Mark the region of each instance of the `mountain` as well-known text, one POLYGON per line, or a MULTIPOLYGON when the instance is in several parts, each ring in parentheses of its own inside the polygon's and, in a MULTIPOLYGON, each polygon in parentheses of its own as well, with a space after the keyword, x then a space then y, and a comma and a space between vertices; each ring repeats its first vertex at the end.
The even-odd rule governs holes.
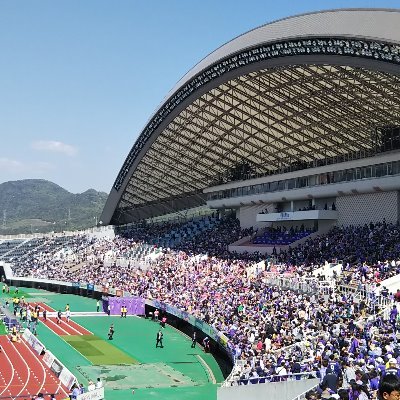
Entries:
POLYGON ((80 194, 74 194, 51 182, 39 179, 26 179, 28 180, 11 181, 0 184, 0 235, 9 234, 45 232, 83 229, 93 227, 99 219, 107 198, 108 194, 90 189, 80 194))

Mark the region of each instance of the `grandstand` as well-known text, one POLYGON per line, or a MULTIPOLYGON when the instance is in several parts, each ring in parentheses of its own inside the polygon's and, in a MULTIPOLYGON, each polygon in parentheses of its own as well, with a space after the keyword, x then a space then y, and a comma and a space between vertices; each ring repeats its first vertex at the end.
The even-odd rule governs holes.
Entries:
MULTIPOLYGON (((380 221, 397 222, 399 213, 400 133, 399 97, 394 94, 399 91, 398 10, 361 9, 357 10, 334 10, 297 16, 270 23, 242 35, 223 45, 200 62, 179 81, 152 116, 129 153, 116 179, 101 218, 103 224, 121 225, 206 204, 223 215, 228 210, 234 210, 242 228, 258 228, 260 235, 266 227, 287 227, 303 225, 320 233, 327 232, 333 225, 348 226, 380 221)), ((256 251, 250 246, 236 246, 235 251, 256 251)), ((271 253, 272 245, 257 251, 271 253)), ((287 250, 287 242, 279 246, 287 250)))
POLYGON ((359 381, 374 379, 366 367, 379 373, 393 357, 400 363, 399 337, 400 321, 397 317, 396 292, 400 287, 400 96, 400 10, 356 9, 324 11, 283 19, 252 30, 218 48, 186 74, 156 110, 129 153, 113 185, 97 231, 57 237, 6 239, 0 243, 0 257, 10 283, 40 285, 90 296, 135 296, 146 300, 146 317, 161 309, 170 325, 190 336, 196 331, 199 345, 206 337, 211 339, 211 349, 226 379, 218 389, 217 399, 302 399, 310 389, 314 391, 327 373, 322 359, 336 364, 342 373, 348 367, 361 374, 359 381), (115 228, 115 234, 102 235, 108 224, 115 228))

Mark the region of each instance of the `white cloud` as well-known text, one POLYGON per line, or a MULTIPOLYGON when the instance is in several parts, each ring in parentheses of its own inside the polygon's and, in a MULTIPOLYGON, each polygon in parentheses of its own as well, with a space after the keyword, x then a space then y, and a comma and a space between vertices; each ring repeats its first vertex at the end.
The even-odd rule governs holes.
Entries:
POLYGON ((0 168, 1 172, 13 173, 14 174, 30 172, 31 173, 41 173, 49 171, 54 169, 53 165, 47 162, 24 162, 17 160, 11 159, 4 157, 0 157, 0 168))
POLYGON ((8 171, 14 171, 23 169, 24 167, 23 163, 20 162, 20 161, 7 158, 4 157, 0 157, 0 169, 8 171))
POLYGON ((72 156, 76 155, 77 151, 77 149, 73 146, 57 141, 35 141, 37 142, 32 143, 32 148, 36 150, 44 151, 48 151, 52 152, 61 153, 68 156, 72 156))

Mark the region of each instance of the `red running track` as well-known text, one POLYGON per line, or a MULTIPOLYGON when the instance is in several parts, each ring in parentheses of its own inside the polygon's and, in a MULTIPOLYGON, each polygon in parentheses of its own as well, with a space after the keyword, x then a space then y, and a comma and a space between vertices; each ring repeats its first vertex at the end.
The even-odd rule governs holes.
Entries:
MULTIPOLYGON (((92 335, 92 333, 77 323, 70 319, 68 323, 64 315, 60 324, 57 324, 57 320, 56 317, 47 317, 47 320, 45 322, 41 317, 41 321, 50 329, 58 335, 92 335)), ((37 303, 42 309, 46 309, 47 312, 57 312, 52 308, 44 303, 37 303)))
POLYGON ((0 336, 0 343, 2 347, 2 351, 0 354, 0 362, 2 367, 0 370, 0 396, 25 396, 28 400, 40 392, 47 393, 59 393, 55 398, 60 399, 67 397, 67 390, 43 362, 40 356, 35 353, 24 340, 15 343, 11 343, 7 336, 0 336))

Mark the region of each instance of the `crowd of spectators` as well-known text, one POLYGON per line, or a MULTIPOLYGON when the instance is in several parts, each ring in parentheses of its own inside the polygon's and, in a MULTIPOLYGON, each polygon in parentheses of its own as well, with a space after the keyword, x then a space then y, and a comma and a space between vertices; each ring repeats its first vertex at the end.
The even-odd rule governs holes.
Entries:
POLYGON ((47 237, 41 242, 39 246, 34 247, 22 256, 12 260, 11 267, 15 276, 41 278, 59 280, 68 276, 69 267, 71 263, 78 265, 85 256, 85 250, 89 245, 93 244, 94 240, 83 234, 78 234, 65 237, 47 237))
POLYGON ((300 227, 296 226, 286 227, 285 226, 269 227, 264 230, 262 234, 254 237, 251 240, 253 244, 273 245, 282 246, 288 245, 296 241, 304 238, 316 231, 310 228, 306 228, 303 223, 300 227))
POLYGON ((287 378, 289 374, 306 373, 319 377, 323 383, 318 396, 322 396, 325 383, 336 392, 340 384, 352 388, 350 376, 358 388, 367 383, 371 392, 371 380, 385 368, 385 364, 400 361, 396 333, 400 326, 396 315, 385 321, 378 309, 363 301, 357 303, 353 297, 340 294, 335 291, 301 293, 271 285, 270 274, 290 273, 292 277, 311 278, 312 272, 326 261, 343 260, 343 274, 335 277, 337 283, 351 283, 356 286, 379 281, 400 272, 400 226, 384 222, 357 227, 335 228, 326 235, 308 240, 305 244, 278 253, 259 274, 252 273, 254 262, 264 260, 260 253, 239 256, 229 252, 228 245, 242 237, 253 234, 252 230, 241 230, 237 220, 231 217, 220 221, 212 229, 187 240, 182 240, 177 249, 164 249, 158 258, 146 269, 133 268, 129 265, 117 267, 103 263, 107 254, 122 257, 131 254, 133 248, 142 244, 145 239, 150 245, 153 237, 160 232, 146 225, 125 232, 124 237, 116 235, 115 239, 79 237, 71 248, 77 263, 85 264, 83 269, 67 270, 62 266, 64 261, 45 251, 32 252, 32 258, 15 268, 26 275, 52 279, 78 281, 122 289, 137 295, 166 302, 203 320, 227 336, 235 359, 243 361, 244 367, 237 378, 238 382, 244 384, 287 378), (327 367, 335 363, 336 384, 327 381, 327 367))
POLYGON ((341 260, 346 264, 348 263, 352 265, 362 263, 373 265, 380 261, 391 260, 398 260, 400 257, 400 226, 397 224, 389 224, 384 221, 380 223, 372 223, 361 226, 335 227, 327 234, 308 240, 303 244, 287 251, 283 251, 277 255, 277 262, 288 262, 294 265, 301 264, 320 264, 326 261, 337 260, 341 260))

